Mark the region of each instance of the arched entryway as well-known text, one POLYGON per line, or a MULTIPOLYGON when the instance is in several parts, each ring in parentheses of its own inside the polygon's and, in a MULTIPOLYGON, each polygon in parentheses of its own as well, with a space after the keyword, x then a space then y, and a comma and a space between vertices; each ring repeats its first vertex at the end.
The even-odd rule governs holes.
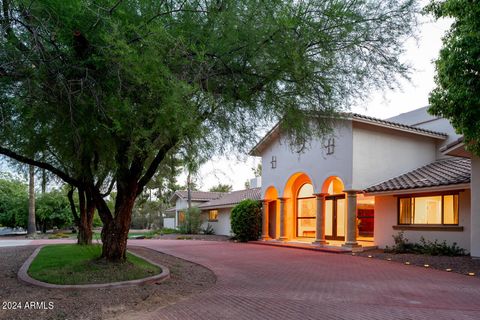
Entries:
POLYGON ((346 199, 344 191, 344 185, 341 179, 337 177, 329 177, 324 183, 322 190, 325 196, 325 238, 328 240, 338 240, 342 241, 345 240, 346 222, 346 211, 347 213, 346 199))
POLYGON ((263 218, 262 237, 264 239, 274 239, 278 238, 279 232, 279 225, 277 222, 279 219, 278 197, 278 193, 275 187, 271 186, 266 190, 264 197, 263 204, 264 215, 263 213, 264 220, 263 218))

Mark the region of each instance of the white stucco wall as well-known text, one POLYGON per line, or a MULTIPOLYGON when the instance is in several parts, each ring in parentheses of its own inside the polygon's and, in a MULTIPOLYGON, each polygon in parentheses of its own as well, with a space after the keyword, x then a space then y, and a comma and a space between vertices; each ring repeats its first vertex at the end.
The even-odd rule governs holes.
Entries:
POLYGON ((472 192, 471 203, 471 227, 472 231, 470 236, 471 242, 471 255, 474 257, 480 257, 480 157, 472 157, 472 164, 471 187, 472 192))
MULTIPOLYGON (((403 235, 411 242, 419 242, 422 235, 427 240, 432 241, 437 240, 441 241, 445 240, 450 245, 455 241, 459 247, 466 249, 469 253, 471 249, 470 244, 471 225, 470 220, 470 190, 466 190, 459 193, 459 226, 463 226, 464 231, 421 231, 405 230, 403 235)), ((385 246, 392 246, 394 243, 392 236, 398 234, 401 230, 395 230, 391 227, 397 224, 397 197, 391 196, 375 196, 375 203, 374 242, 381 248, 385 248, 385 246)))
POLYGON ((230 222, 230 218, 231 208, 226 208, 222 209, 218 209, 218 221, 208 221, 208 210, 202 212, 202 229, 206 228, 209 223, 212 226, 216 235, 223 235, 230 236, 232 235, 230 222))
POLYGON ((165 228, 174 229, 176 227, 175 224, 175 218, 164 218, 163 221, 163 227, 165 228))
POLYGON ((402 174, 432 162, 436 160, 436 141, 431 138, 421 136, 414 134, 382 128, 360 123, 353 123, 353 174, 352 189, 361 190, 372 185, 402 174))
POLYGON ((291 150, 287 141, 283 138, 278 138, 265 149, 262 154, 262 196, 265 195, 265 191, 271 186, 275 187, 280 198, 284 193, 284 188, 290 177, 296 173, 302 172, 308 175, 312 181, 315 192, 321 192, 322 185, 327 178, 331 176, 337 176, 341 178, 346 188, 350 188, 352 179, 352 130, 351 121, 339 121, 333 134, 335 141, 334 155, 327 155, 322 142, 318 139, 314 139, 306 151, 300 154, 291 150), (277 166, 274 170, 271 167, 272 156, 276 156, 277 166))

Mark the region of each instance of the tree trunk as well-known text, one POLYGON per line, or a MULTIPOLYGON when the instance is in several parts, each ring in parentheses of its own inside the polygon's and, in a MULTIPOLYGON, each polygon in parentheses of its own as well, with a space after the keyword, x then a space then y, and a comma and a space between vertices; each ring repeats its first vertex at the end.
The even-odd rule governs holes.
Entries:
POLYGON ((75 223, 78 228, 77 240, 77 244, 82 245, 88 245, 92 244, 93 233, 92 229, 93 225, 93 220, 95 209, 95 204, 90 192, 86 192, 82 189, 78 189, 79 200, 79 204, 80 216, 77 214, 73 197, 73 187, 68 193, 68 197, 70 204, 72 213, 74 217, 75 223))
MULTIPOLYGON (((102 231, 102 241, 103 245, 102 250, 102 258, 103 258, 110 262, 124 262, 126 259, 126 253, 128 234, 130 228, 132 211, 136 197, 135 192, 129 192, 125 195, 123 192, 119 192, 116 199, 115 212, 114 218, 104 224, 102 231)), ((103 210, 99 206, 98 211, 103 210)))
POLYGON ((32 236, 36 234, 35 212, 35 197, 34 180, 35 170, 34 166, 30 165, 29 168, 29 209, 27 235, 32 236))

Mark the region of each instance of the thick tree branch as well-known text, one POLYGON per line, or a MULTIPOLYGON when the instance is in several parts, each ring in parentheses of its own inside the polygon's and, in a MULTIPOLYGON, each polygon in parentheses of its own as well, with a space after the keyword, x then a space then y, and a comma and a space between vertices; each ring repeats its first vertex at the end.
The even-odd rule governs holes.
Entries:
POLYGON ((78 180, 71 177, 67 174, 61 170, 47 163, 35 160, 16 153, 12 151, 0 146, 0 154, 4 155, 11 158, 23 163, 31 165, 48 170, 59 177, 67 183, 74 186, 78 187, 82 184, 78 180))
POLYGON ((80 219, 76 210, 76 209, 73 197, 73 193, 75 189, 75 187, 71 186, 70 190, 68 191, 67 195, 70 205, 71 210, 74 217, 75 223, 78 226, 80 223, 80 219))

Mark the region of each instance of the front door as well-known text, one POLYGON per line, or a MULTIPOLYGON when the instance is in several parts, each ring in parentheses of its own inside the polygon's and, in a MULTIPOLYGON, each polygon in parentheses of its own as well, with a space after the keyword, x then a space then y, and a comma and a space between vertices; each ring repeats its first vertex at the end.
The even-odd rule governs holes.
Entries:
POLYGON ((331 240, 339 240, 343 241, 345 238, 345 218, 346 208, 345 195, 334 195, 332 196, 327 196, 325 204, 325 238, 331 240))
POLYGON ((270 201, 268 204, 268 233, 270 238, 275 239, 276 239, 276 201, 270 201))

